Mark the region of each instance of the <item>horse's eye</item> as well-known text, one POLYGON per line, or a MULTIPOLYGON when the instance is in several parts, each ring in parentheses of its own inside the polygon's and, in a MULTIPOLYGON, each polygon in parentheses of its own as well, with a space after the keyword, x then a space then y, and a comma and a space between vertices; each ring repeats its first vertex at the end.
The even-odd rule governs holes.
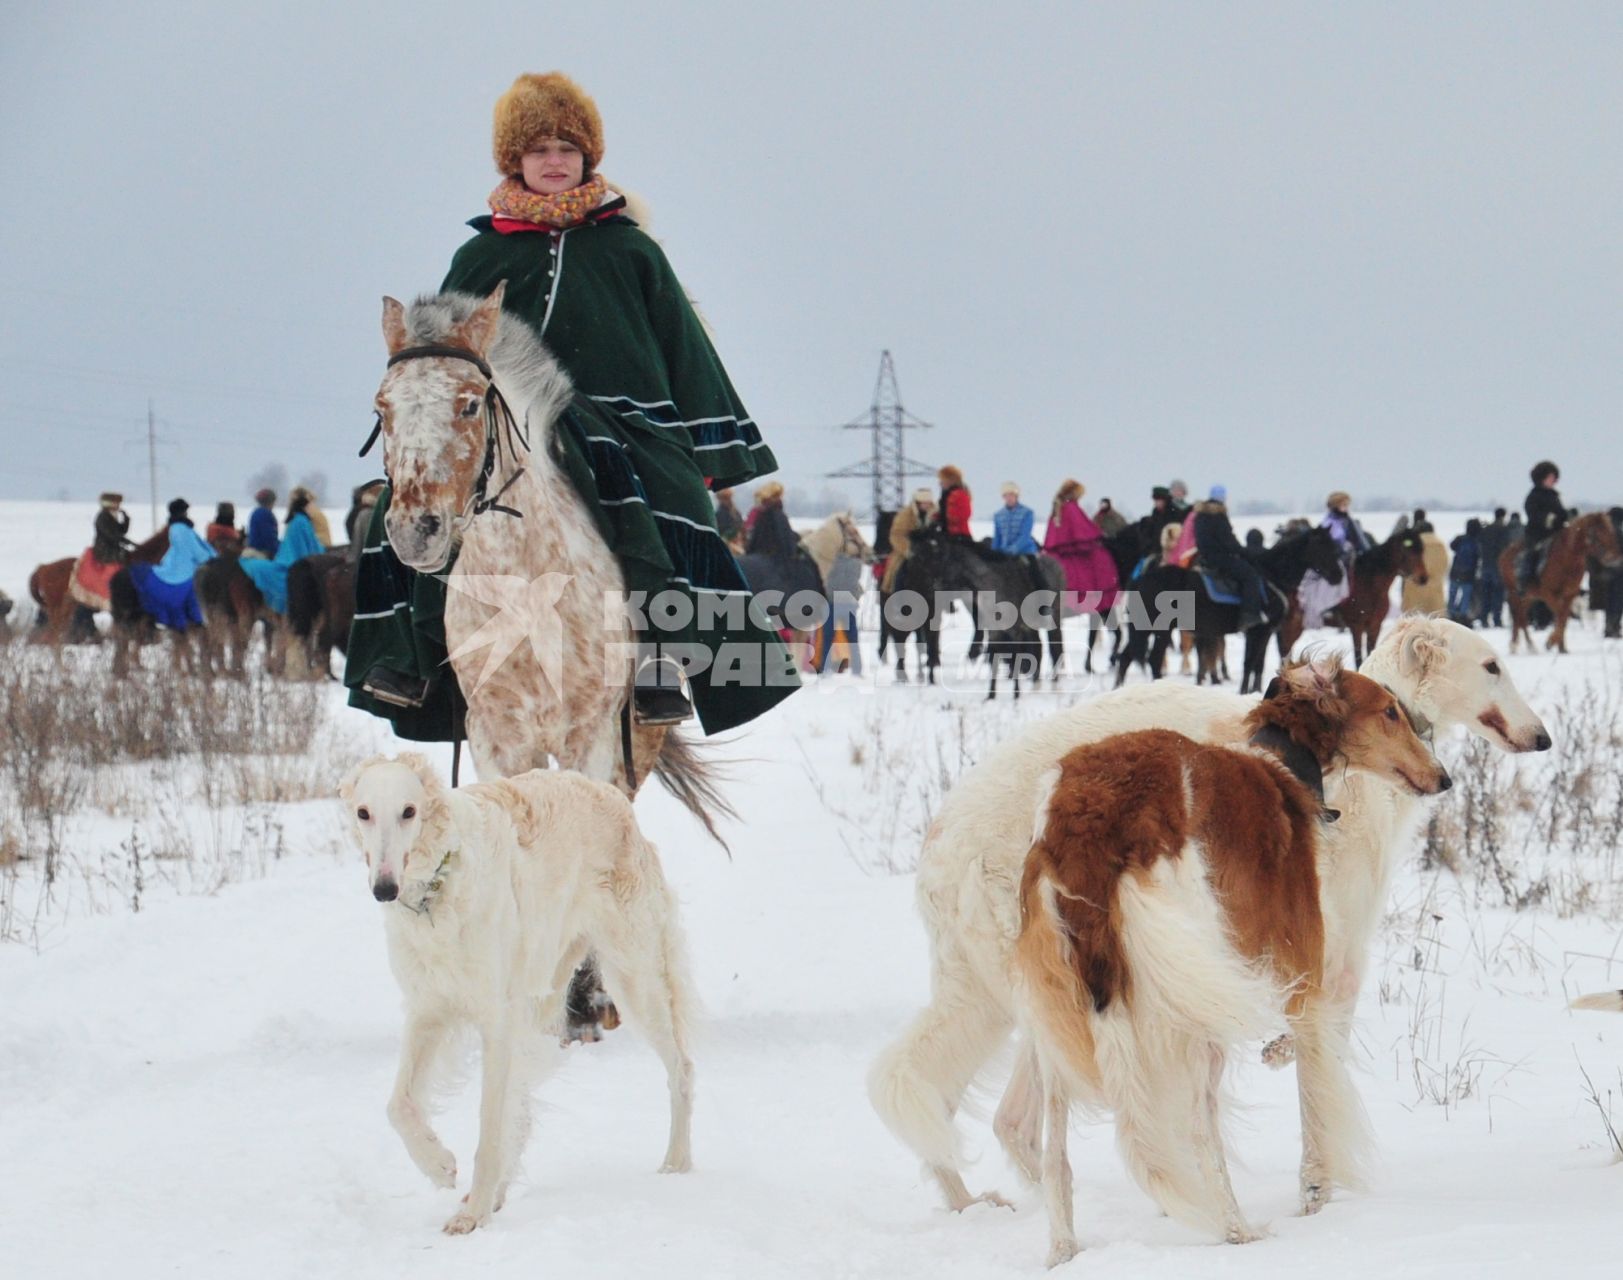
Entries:
POLYGON ((1493 676, 1499 676, 1501 673, 1501 668, 1497 662, 1491 660, 1484 663, 1484 670, 1489 674, 1493 676))
POLYGON ((407 805, 402 812, 402 818, 408 820, 414 818, 417 812, 414 805, 407 805))
POLYGON ((1386 711, 1386 718, 1391 721, 1396 722, 1399 720, 1399 714, 1395 706, 1389 706, 1386 711))
POLYGON ((358 820, 363 822, 370 821, 370 814, 368 809, 364 806, 357 809, 356 814, 358 820))
POLYGON ((465 418, 476 416, 479 410, 480 402, 476 400, 470 400, 462 409, 461 416, 465 418))

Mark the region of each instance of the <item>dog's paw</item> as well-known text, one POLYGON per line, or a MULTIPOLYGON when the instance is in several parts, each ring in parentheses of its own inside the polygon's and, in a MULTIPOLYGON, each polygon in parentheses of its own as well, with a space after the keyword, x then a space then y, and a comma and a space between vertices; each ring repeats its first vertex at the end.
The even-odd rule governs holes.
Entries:
POLYGON ((476 1215, 464 1207, 456 1213, 446 1222, 443 1228, 444 1233, 448 1235, 466 1235, 485 1223, 476 1215))
POLYGON ((457 1164, 454 1155, 446 1148, 441 1147, 424 1152, 413 1154, 418 1167, 434 1186, 444 1189, 452 1189, 456 1186, 457 1164))
POLYGON ((1281 1069, 1294 1062, 1296 1055, 1295 1041, 1292 1035, 1288 1033, 1278 1036, 1263 1047, 1261 1059, 1264 1064, 1275 1070, 1281 1069))
POLYGON ((684 1156, 678 1157, 668 1157, 659 1168, 657 1172, 661 1174, 681 1174, 691 1172, 692 1168, 691 1156, 684 1156))
POLYGON ((1056 1241, 1052 1244, 1047 1257, 1046 1266, 1050 1269, 1060 1266, 1073 1260, 1081 1250, 1078 1244, 1073 1238, 1068 1240, 1056 1241))
POLYGON ((1301 1199, 1301 1212, 1303 1216, 1310 1216, 1320 1211, 1332 1199, 1332 1187, 1327 1183, 1309 1183, 1302 1186, 1301 1199))
POLYGON ((1265 1233, 1256 1230, 1245 1224, 1241 1223, 1228 1229, 1225 1233, 1225 1243, 1239 1245, 1257 1242, 1264 1238, 1265 1233))

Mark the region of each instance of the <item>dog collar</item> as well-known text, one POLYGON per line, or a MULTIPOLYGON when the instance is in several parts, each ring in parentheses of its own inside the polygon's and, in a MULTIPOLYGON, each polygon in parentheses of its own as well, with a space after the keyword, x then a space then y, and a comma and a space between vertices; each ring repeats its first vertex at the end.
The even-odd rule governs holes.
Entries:
POLYGON ((443 888, 447 873, 453 866, 457 851, 453 849, 446 852, 425 887, 417 905, 413 906, 402 898, 397 900, 399 904, 414 913, 427 916, 432 926, 431 906, 435 898, 443 888))
POLYGON ((1322 769, 1312 753, 1289 737, 1283 729, 1276 725, 1266 725, 1251 736, 1249 744, 1269 751, 1277 756, 1285 768, 1315 795, 1319 801, 1321 819, 1328 824, 1340 818, 1340 811, 1325 806, 1322 769))

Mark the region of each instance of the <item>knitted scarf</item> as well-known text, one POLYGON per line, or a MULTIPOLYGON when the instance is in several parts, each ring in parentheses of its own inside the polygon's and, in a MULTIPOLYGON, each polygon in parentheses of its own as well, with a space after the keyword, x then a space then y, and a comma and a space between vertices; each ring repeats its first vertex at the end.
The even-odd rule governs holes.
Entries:
POLYGON ((608 191, 605 179, 599 173, 579 186, 556 194, 540 194, 530 191, 518 177, 508 177, 491 193, 488 202, 492 212, 498 216, 557 229, 572 227, 584 221, 599 205, 608 191))

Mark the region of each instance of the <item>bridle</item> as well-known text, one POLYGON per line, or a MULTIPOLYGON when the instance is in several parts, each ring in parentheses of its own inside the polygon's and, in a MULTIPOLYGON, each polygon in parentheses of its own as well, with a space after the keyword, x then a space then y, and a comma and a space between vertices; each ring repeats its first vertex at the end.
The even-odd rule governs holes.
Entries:
MULTIPOLYGON (((529 435, 518 423, 506 399, 497 386, 491 367, 480 355, 470 349, 448 344, 427 344, 403 349, 391 355, 387 363, 387 369, 409 360, 425 358, 449 358, 473 364, 487 381, 484 396, 485 450, 480 473, 461 515, 463 523, 488 511, 496 511, 522 519, 522 512, 499 501, 526 469, 519 465, 494 494, 487 493, 501 459, 505 436, 506 450, 517 463, 520 447, 526 455, 531 449, 529 435)), ((383 421, 380 413, 358 454, 366 457, 382 432, 383 421)))

